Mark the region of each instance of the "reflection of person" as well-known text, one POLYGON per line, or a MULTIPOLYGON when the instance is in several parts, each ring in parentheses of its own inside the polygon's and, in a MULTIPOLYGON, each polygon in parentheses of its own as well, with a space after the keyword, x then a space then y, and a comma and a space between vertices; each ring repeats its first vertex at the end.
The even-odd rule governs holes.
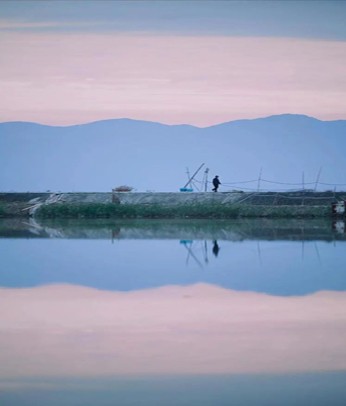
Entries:
POLYGON ((219 179, 218 180, 218 176, 215 176, 212 182, 214 187, 212 190, 212 191, 217 192, 218 188, 221 183, 219 179))
POLYGON ((116 228, 112 229, 112 244, 114 241, 114 239, 118 238, 119 235, 121 230, 119 229, 121 228, 116 228))
POLYGON ((217 242, 217 240, 214 240, 213 242, 213 246, 212 251, 215 256, 216 257, 217 257, 219 252, 220 248, 217 242))

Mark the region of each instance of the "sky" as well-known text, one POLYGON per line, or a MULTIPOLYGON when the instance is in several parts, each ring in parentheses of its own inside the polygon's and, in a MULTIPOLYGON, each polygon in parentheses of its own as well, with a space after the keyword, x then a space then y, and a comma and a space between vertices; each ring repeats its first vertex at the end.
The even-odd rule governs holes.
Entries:
POLYGON ((283 113, 304 114, 324 120, 346 119, 346 81, 344 71, 346 64, 346 1, 245 1, 49 1, 13 1, 1 0, 0 5, 0 122, 13 121, 29 121, 53 125, 69 125, 114 118, 128 118, 172 124, 190 124, 202 127, 238 119, 262 117, 283 113))

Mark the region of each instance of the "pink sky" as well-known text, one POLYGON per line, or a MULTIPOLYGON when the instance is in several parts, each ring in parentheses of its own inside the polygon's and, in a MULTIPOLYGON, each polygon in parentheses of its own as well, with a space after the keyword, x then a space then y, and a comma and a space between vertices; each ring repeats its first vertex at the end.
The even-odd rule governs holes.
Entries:
POLYGON ((0 102, 0 121, 31 121, 56 125, 76 124, 103 119, 127 117, 173 124, 186 123, 202 126, 243 118, 252 118, 284 113, 306 114, 325 120, 346 119, 346 84, 344 70, 346 63, 346 43, 342 41, 308 40, 284 38, 268 38, 212 36, 162 36, 113 34, 41 33, 8 31, 1 34, 0 52, 3 57, 0 67, 0 87, 2 96, 0 102))
POLYGON ((278 373, 346 370, 346 293, 326 291, 299 297, 278 297, 251 292, 237 292, 210 285, 199 284, 185 287, 171 286, 154 289, 130 292, 110 292, 70 285, 60 285, 23 289, 0 289, 0 377, 6 387, 6 379, 45 376, 100 376, 157 374, 278 373))

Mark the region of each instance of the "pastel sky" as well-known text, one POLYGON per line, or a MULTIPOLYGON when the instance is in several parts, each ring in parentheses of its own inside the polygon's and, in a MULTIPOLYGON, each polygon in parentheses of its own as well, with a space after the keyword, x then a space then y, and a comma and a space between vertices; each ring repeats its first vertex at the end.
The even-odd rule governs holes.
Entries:
POLYGON ((29 121, 57 125, 78 124, 97 120, 123 117, 155 121, 171 124, 187 123, 202 126, 243 118, 252 118, 284 113, 306 114, 323 120, 346 119, 346 84, 344 68, 346 64, 346 1, 83 1, 4 1, 0 2, 0 121, 29 121))

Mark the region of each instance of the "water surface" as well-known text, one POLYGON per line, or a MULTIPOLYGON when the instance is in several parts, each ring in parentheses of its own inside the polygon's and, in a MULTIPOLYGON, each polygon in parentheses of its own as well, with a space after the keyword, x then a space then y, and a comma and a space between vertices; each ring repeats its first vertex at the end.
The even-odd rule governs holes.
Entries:
POLYGON ((333 222, 321 220, 271 221, 267 220, 227 221, 44 221, 0 221, 1 270, 0 275, 0 403, 6 405, 40 404, 67 405, 110 404, 133 405, 278 405, 343 405, 346 401, 345 377, 346 363, 346 235, 343 221, 333 222))

